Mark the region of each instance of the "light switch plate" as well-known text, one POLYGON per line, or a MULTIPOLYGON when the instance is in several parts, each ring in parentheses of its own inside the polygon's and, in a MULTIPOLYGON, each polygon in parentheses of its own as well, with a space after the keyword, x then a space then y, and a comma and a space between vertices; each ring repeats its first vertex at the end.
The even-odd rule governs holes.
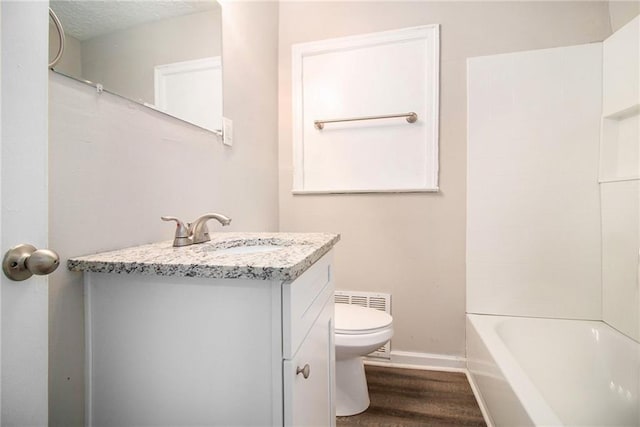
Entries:
POLYGON ((232 146, 233 144, 233 123, 231 119, 224 117, 223 118, 223 144, 227 145, 228 146, 232 146))

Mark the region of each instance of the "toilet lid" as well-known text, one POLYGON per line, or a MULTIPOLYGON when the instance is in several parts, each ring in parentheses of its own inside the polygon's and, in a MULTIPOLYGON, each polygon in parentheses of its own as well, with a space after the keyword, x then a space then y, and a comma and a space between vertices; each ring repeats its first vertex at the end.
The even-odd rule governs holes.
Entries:
POLYGON ((374 332, 388 327, 392 322, 392 317, 388 314, 382 311, 374 309, 362 307, 355 305, 335 303, 335 332, 345 334, 362 334, 374 332))

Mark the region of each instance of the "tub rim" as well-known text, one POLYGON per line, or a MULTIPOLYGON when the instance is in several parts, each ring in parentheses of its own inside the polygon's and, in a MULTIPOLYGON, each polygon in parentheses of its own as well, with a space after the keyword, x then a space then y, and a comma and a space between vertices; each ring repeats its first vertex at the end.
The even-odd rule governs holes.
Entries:
MULTIPOLYGON (((520 317, 486 314, 467 313, 466 317, 492 359, 491 362, 493 366, 502 376, 504 381, 515 396, 531 421, 536 425, 551 425, 560 426, 564 424, 557 415, 517 361, 499 335, 497 330, 498 324, 520 317), (514 384, 518 384, 517 388, 514 384)), ((468 367, 471 376, 479 374, 468 367)), ((491 411, 485 400, 485 405, 491 417, 491 411)), ((481 396, 483 391, 475 382, 481 396)))

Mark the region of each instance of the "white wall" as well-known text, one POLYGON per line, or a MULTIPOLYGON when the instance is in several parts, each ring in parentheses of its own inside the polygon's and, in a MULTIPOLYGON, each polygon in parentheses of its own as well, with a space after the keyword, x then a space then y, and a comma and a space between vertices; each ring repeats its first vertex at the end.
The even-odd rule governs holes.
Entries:
POLYGON ((411 2, 283 2, 280 7, 280 96, 279 100, 280 180, 280 227, 282 231, 331 231, 342 233, 341 243, 336 247, 336 287, 342 289, 393 293, 394 334, 392 350, 461 355, 465 353, 465 235, 466 213, 466 61, 468 57, 602 41, 610 32, 608 5, 604 2, 411 2), (440 141, 440 192, 435 194, 389 194, 292 196, 291 45, 295 43, 435 23, 441 24, 440 141))
POLYGON ((635 340, 640 342, 640 299, 639 294, 640 286, 639 282, 640 214, 640 180, 635 180, 605 183, 601 184, 602 211, 603 277, 603 320, 635 340))
POLYGON ((467 220, 467 311, 475 313, 600 320, 601 316, 601 277, 600 214, 598 172, 602 91, 602 43, 473 58, 468 61, 468 145, 467 220))
MULTIPOLYGON (((72 256, 172 238, 175 226, 159 220, 160 215, 175 215, 188 221, 205 212, 214 211, 229 215, 234 220, 226 230, 275 231, 278 227, 277 182, 277 45, 278 7, 276 3, 225 3, 223 7, 225 116, 233 119, 235 144, 232 148, 224 147, 216 136, 199 128, 108 93, 97 94, 95 89, 54 73, 50 73, 50 246, 59 252, 63 263, 72 256)), ((60 268, 50 279, 50 410, 50 426, 78 426, 84 423, 84 332, 82 275, 60 268)), ((220 231, 220 227, 212 224, 212 231, 220 231)))
POLYGON ((602 277, 603 297, 603 320, 635 340, 640 342, 640 148, 640 17, 636 17, 603 42, 603 110, 600 170, 602 215, 603 273, 602 277))

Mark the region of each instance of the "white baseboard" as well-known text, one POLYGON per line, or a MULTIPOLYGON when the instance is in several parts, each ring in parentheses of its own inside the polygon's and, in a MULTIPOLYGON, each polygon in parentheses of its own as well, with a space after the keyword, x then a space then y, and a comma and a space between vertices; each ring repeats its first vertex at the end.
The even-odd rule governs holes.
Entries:
POLYGON ((375 358, 365 358, 365 364, 404 368, 445 371, 462 372, 466 372, 466 358, 458 356, 424 353, 397 351, 391 350, 391 360, 375 358))

